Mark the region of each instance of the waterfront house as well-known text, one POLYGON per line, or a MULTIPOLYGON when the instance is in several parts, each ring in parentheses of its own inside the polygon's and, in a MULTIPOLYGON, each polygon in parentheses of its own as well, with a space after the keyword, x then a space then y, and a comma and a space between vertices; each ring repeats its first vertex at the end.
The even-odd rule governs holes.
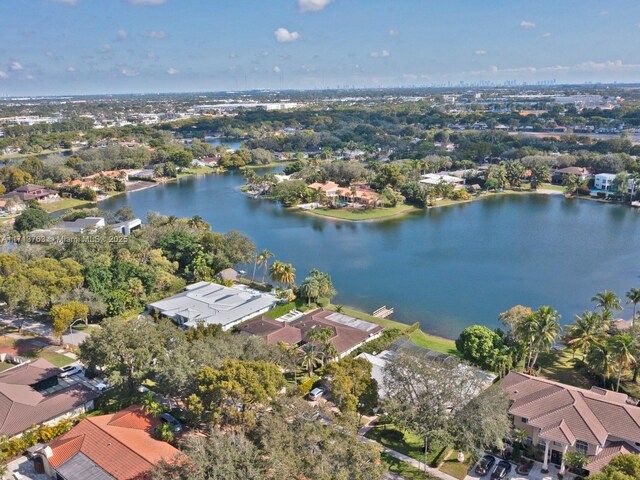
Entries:
POLYGON ((594 187, 596 190, 607 191, 611 190, 616 177, 616 174, 606 173, 602 173, 595 175, 594 183, 594 187))
POLYGON ((333 345, 338 353, 338 358, 342 358, 367 342, 379 337, 383 329, 382 326, 327 309, 320 308, 308 313, 301 317, 290 322, 283 322, 263 316, 248 322, 237 328, 241 333, 259 336, 265 339, 268 343, 275 344, 282 342, 291 345, 302 345, 309 342, 309 332, 315 330, 330 329, 332 334, 329 340, 333 345))
POLYGON ((56 227, 72 232, 77 233, 84 233, 90 231, 94 231, 98 228, 106 226, 105 218, 99 217, 84 217, 86 218, 77 219, 73 221, 64 221, 59 223, 56 227))
POLYGON ((24 363, 6 370, 0 374, 0 434, 9 437, 14 437, 35 425, 54 424, 66 418, 74 417, 94 409, 93 401, 99 395, 80 383, 70 383, 58 378, 60 369, 43 359, 39 359, 32 362, 24 363))
POLYGON ((437 185, 442 183, 449 184, 456 186, 463 186, 467 181, 463 178, 442 173, 429 173, 421 176, 419 183, 426 186, 430 186, 437 185))
POLYGON ((58 191, 48 189, 39 185, 33 184, 30 184, 19 187, 5 195, 2 197, 6 199, 13 198, 19 198, 23 203, 31 200, 35 200, 39 203, 48 203, 56 201, 60 199, 58 191))
POLYGON ((181 327, 196 327, 200 324, 207 325, 220 325, 225 331, 242 322, 266 312, 278 303, 279 299, 268 293, 260 292, 241 285, 227 287, 213 283, 202 281, 187 286, 184 292, 147 305, 148 310, 171 319, 181 327))
POLYGON ((574 175, 583 181, 590 177, 591 175, 588 169, 583 167, 570 166, 565 168, 555 169, 552 174, 552 182, 554 183, 561 184, 566 176, 574 175))
POLYGON ((332 199, 337 198, 341 189, 338 184, 333 182, 329 182, 323 183, 315 182, 308 185, 310 189, 323 192, 328 199, 332 199))
POLYGON ((152 432, 161 424, 159 420, 147 414, 136 404, 117 413, 97 416, 84 419, 68 432, 37 452, 36 462, 41 461, 47 474, 52 478, 68 480, 142 480, 149 479, 152 469, 161 461, 171 462, 180 456, 180 451, 168 443, 155 439, 152 432))
POLYGON ((501 387, 508 395, 510 399, 509 413, 513 418, 514 427, 524 430, 528 434, 524 445, 538 447, 543 463, 543 470, 548 470, 549 463, 559 466, 561 474, 566 470, 565 460, 567 452, 578 452, 588 455, 589 459, 585 469, 591 473, 597 472, 614 457, 622 453, 640 453, 640 408, 625 394, 611 391, 596 387, 587 390, 516 372, 510 372, 501 383, 501 387))

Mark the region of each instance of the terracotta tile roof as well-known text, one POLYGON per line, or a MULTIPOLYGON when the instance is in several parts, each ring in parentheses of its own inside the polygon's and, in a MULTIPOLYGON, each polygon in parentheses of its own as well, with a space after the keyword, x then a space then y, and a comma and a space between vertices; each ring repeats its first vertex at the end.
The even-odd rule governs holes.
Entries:
POLYGON ((170 461, 181 453, 168 443, 154 439, 150 433, 159 424, 158 420, 143 413, 139 406, 134 405, 118 413, 87 418, 61 437, 49 445, 54 454, 47 459, 54 468, 60 467, 80 453, 85 456, 117 480, 147 479, 151 469, 161 460, 170 461))
POLYGON ((590 473, 594 473, 598 472, 612 460, 616 456, 622 454, 636 454, 640 453, 637 449, 633 448, 626 443, 622 442, 613 442, 605 448, 597 455, 591 458, 591 461, 585 467, 590 473))
POLYGON ((573 445, 579 440, 604 447, 612 440, 624 440, 633 444, 640 441, 640 407, 629 404, 627 395, 609 391, 595 387, 590 391, 515 372, 510 372, 500 386, 509 394, 512 404, 508 413, 526 418, 529 425, 540 428, 540 434, 543 438, 573 445))
POLYGON ((381 331, 384 327, 325 309, 317 309, 300 318, 288 323, 274 320, 264 316, 248 322, 237 328, 242 332, 263 337, 270 343, 276 343, 280 341, 291 344, 309 341, 308 334, 311 330, 328 328, 332 330, 331 342, 339 353, 343 353, 347 351, 381 331))
POLYGON ((81 385, 75 385, 71 387, 49 395, 44 395, 36 390, 31 386, 41 381, 57 376, 60 370, 45 360, 39 360, 12 368, 0 374, 0 434, 12 436, 22 432, 35 424, 40 424, 66 413, 72 411, 97 397, 96 393, 81 385))

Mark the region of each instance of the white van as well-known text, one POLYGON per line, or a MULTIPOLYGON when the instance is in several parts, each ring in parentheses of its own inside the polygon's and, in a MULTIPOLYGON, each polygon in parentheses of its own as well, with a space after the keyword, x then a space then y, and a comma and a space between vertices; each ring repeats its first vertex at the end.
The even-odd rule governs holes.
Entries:
POLYGON ((308 395, 309 400, 314 401, 318 400, 322 397, 325 391, 325 389, 321 387, 317 387, 317 388, 312 389, 308 395))

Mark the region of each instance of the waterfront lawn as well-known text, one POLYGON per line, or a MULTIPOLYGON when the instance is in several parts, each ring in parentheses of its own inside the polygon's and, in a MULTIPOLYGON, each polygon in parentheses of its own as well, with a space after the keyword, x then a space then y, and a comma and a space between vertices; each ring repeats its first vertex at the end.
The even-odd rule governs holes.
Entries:
MULTIPOLYGON (((460 355, 455 346, 455 342, 452 340, 428 334, 418 329, 407 336, 412 342, 418 346, 451 355, 460 355)), ((341 307, 342 313, 389 328, 396 328, 402 331, 406 331, 411 326, 406 324, 389 319, 378 318, 366 313, 362 312, 346 307, 341 307)), ((333 310, 337 310, 337 305, 330 305, 325 308, 333 310)))
POLYGON ((317 208, 313 210, 304 211, 317 215, 343 220, 357 221, 366 220, 376 220, 408 213, 412 211, 419 210, 414 206, 402 204, 395 207, 385 208, 363 209, 355 209, 343 208, 339 209, 321 208, 317 208))
POLYGON ((465 461, 461 463, 457 459, 457 455, 456 451, 452 451, 450 454, 448 459, 440 466, 439 470, 452 476, 460 480, 464 480, 468 473, 471 467, 469 460, 469 455, 465 453, 465 461))
POLYGON ((409 335, 411 341, 418 346, 450 355, 460 356, 460 353, 457 349, 453 340, 428 334, 420 330, 416 330, 409 335))
POLYGON ((62 210, 84 206, 94 203, 89 201, 70 198, 64 198, 56 202, 43 204, 41 205, 44 210, 50 213, 56 212, 62 210))
POLYGON ((540 370, 539 375, 554 381, 582 388, 590 389, 592 383, 588 378, 585 371, 580 366, 581 362, 573 359, 571 351, 567 349, 561 349, 539 354, 538 363, 540 370))
POLYGON ((543 183, 540 187, 541 189, 548 190, 552 190, 560 192, 564 192, 566 188, 565 186, 548 183, 543 183))
POLYGON ((390 472, 400 475, 403 478, 407 480, 435 480, 435 478, 405 462, 394 457, 386 453, 381 453, 381 460, 388 468, 390 472))

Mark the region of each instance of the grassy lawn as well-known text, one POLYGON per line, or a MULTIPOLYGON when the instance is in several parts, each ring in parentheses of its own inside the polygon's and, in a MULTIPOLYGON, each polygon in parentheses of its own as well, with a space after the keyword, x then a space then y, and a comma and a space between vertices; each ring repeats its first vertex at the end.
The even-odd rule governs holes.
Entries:
POLYGON ((70 364, 74 362, 73 359, 64 355, 45 349, 40 351, 34 350, 35 356, 31 357, 31 352, 25 356, 31 358, 41 358, 48 361, 52 364, 57 367, 62 367, 70 364))
POLYGON ((560 192, 564 192, 565 191, 565 187, 561 185, 557 185, 549 183, 543 183, 540 187, 540 188, 548 190, 552 190, 560 192))
POLYGON ((414 206, 402 204, 395 207, 387 208, 380 208, 361 210, 345 209, 347 208, 339 209, 319 208, 309 211, 304 211, 316 215, 343 220, 357 221, 366 220, 374 220, 387 218, 404 214, 414 211, 419 210, 414 206))
POLYGON ((460 354, 456 348, 454 341, 449 339, 428 334, 420 330, 417 330, 408 335, 412 342, 418 346, 446 354, 459 356, 460 354))
POLYGON ((52 203, 47 203, 41 205, 43 209, 50 213, 71 208, 88 205, 95 202, 88 201, 69 198, 63 198, 62 200, 52 203))
MULTIPOLYGON (((420 330, 416 330, 410 334, 408 338, 414 343, 419 346, 443 353, 454 355, 459 355, 453 340, 448 339, 425 333, 420 330)), ((410 325, 392 320, 375 317, 369 314, 345 307, 342 307, 342 312, 348 315, 386 327, 399 329, 403 331, 408 329, 410 325)), ((337 305, 328 305, 328 309, 337 310, 337 305)))
POLYGON ((307 303, 301 299, 296 299, 295 301, 284 304, 278 305, 273 308, 264 314, 269 318, 273 318, 274 319, 284 315, 290 311, 296 309, 300 311, 304 311, 308 309, 307 303))
MULTIPOLYGON (((408 456, 424 463, 424 444, 423 439, 410 432, 403 432, 397 429, 392 425, 375 427, 368 431, 365 436, 370 439, 375 441, 386 447, 408 456)), ((440 451, 428 452, 427 460, 429 464, 439 455, 440 451)))
POLYGON ((420 470, 408 464, 385 453, 381 453, 381 459, 384 464, 386 464, 390 472, 397 474, 408 480, 430 480, 435 478, 420 470))
POLYGON ((15 366, 15 365, 5 362, 0 362, 0 372, 4 371, 10 368, 15 366))
POLYGON ((467 454, 465 461, 461 463, 457 459, 457 454, 455 451, 451 453, 449 458, 443 463, 439 469, 443 472, 448 474, 460 480, 464 480, 470 469, 472 465, 469 464, 469 458, 467 454))
POLYGON ((592 383, 585 375, 581 369, 575 367, 572 357, 572 353, 568 350, 553 350, 547 353, 541 353, 538 359, 538 364, 540 367, 540 375, 551 380, 583 388, 589 389, 592 383))

